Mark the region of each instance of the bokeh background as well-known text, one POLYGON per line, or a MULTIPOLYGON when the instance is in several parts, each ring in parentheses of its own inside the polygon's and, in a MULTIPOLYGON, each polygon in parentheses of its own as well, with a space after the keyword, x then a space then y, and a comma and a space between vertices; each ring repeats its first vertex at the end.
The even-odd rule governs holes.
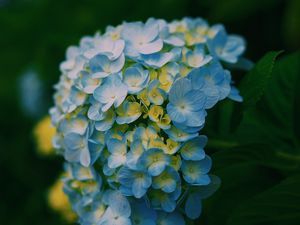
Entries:
MULTIPOLYGON (((246 56, 255 62, 270 50, 285 50, 285 55, 294 52, 300 47, 300 0, 138 0, 33 0, 0 0, 0 152, 0 224, 11 225, 35 224, 52 225, 68 224, 66 220, 47 206, 47 194, 49 186, 53 184, 62 169, 62 159, 56 156, 44 157, 37 154, 32 130, 37 121, 47 114, 47 110, 52 104, 53 85, 58 81, 59 74, 58 65, 64 58, 66 48, 70 45, 77 44, 82 35, 91 35, 109 25, 117 25, 124 21, 145 20, 150 17, 163 18, 168 20, 179 19, 185 16, 195 17, 200 16, 207 19, 211 23, 224 23, 229 33, 236 33, 245 37, 248 42, 246 56)), ((218 207, 212 202, 207 203, 207 211, 198 224, 226 224, 227 216, 240 202, 256 193, 282 181, 290 170, 280 170, 271 166, 262 169, 260 166, 245 168, 232 168, 228 171, 214 172, 226 180, 225 191, 221 189, 216 197, 220 203, 218 207), (231 187, 228 182, 233 183, 243 177, 238 186, 231 187)), ((212 149, 222 147, 222 141, 211 143, 212 149)), ((295 224, 300 224, 300 214, 293 215, 295 224)), ((216 159, 217 169, 222 167, 222 158, 216 159)), ((252 224, 283 224, 281 219, 278 223, 261 222, 252 224)), ((224 143, 224 147, 228 148, 232 145, 224 143)), ((278 122, 274 117, 274 125, 278 122)), ((300 163, 299 157, 295 162, 300 163)), ((289 206, 294 210, 296 206, 289 206)))

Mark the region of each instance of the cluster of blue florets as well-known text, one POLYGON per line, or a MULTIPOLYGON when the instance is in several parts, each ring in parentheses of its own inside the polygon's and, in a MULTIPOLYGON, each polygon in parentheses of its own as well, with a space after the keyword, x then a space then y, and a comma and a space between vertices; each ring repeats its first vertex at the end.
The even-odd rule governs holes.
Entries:
POLYGON ((169 23, 160 19, 150 19, 145 23, 140 22, 126 23, 116 27, 108 27, 104 34, 81 38, 79 46, 68 47, 66 59, 60 66, 62 74, 59 82, 56 86, 55 105, 50 111, 53 123, 57 129, 54 145, 66 159, 65 191, 69 197, 74 210, 78 214, 81 224, 114 225, 156 225, 183 225, 187 219, 197 219, 201 212, 201 200, 209 196, 219 181, 217 177, 209 174, 212 164, 211 158, 205 154, 204 148, 207 142, 207 137, 198 133, 204 126, 208 108, 212 108, 217 102, 228 97, 237 101, 243 101, 234 85, 227 66, 238 64, 245 49, 245 42, 241 37, 227 34, 222 25, 209 26, 203 19, 184 18, 183 20, 169 23))

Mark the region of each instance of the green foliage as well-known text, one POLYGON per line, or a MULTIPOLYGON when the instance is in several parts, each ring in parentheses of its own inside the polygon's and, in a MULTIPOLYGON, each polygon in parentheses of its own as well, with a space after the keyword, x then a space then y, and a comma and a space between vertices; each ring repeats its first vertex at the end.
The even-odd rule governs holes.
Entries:
POLYGON ((268 144, 282 157, 289 158, 289 154, 296 154, 290 158, 299 157, 300 150, 299 145, 299 101, 299 91, 300 57, 300 53, 294 53, 294 54, 286 56, 277 63, 274 68, 272 79, 266 89, 263 97, 258 103, 256 108, 245 111, 243 120, 240 125, 235 137, 244 142, 263 142, 268 144))
POLYGON ((262 96, 270 79, 271 79, 273 69, 275 61, 279 54, 281 54, 281 50, 277 52, 270 52, 265 55, 244 78, 241 83, 239 87, 240 92, 243 97, 243 103, 235 107, 236 114, 232 119, 231 129, 236 129, 242 119, 244 111, 251 107, 255 106, 262 96))
MULTIPOLYGON (((207 200, 207 209, 204 210, 206 222, 203 224, 227 225, 244 224, 249 225, 272 224, 299 224, 300 211, 298 206, 300 185, 299 181, 300 173, 299 122, 299 111, 300 59, 300 52, 285 56, 276 62, 271 76, 270 71, 277 53, 273 52, 267 54, 244 79, 241 85, 245 98, 244 116, 236 131, 223 137, 221 142, 215 142, 209 145, 217 151, 212 155, 214 162, 214 173, 220 176, 222 180, 222 186, 215 196, 207 200)), ((233 111, 229 117, 235 117, 237 112, 233 111)))
POLYGON ((299 192, 300 188, 300 175, 291 176, 284 180, 280 183, 243 203, 235 210, 229 219, 227 223, 233 225, 237 225, 244 224, 242 225, 262 224, 283 225, 281 224, 290 225, 299 224, 300 218, 300 204, 299 206, 300 198, 299 192))

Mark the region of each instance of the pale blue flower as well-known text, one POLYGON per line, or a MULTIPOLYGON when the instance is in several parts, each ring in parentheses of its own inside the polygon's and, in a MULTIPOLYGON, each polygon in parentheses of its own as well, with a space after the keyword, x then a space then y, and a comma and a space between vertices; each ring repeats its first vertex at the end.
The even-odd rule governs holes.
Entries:
POLYGON ((208 24, 207 21, 201 18, 197 18, 185 17, 182 21, 184 22, 189 30, 199 29, 203 29, 208 28, 208 24))
POLYGON ((100 198, 96 196, 94 200, 93 198, 92 201, 87 204, 82 203, 82 205, 80 208, 79 204, 77 204, 78 206, 76 210, 76 213, 78 213, 80 220, 80 224, 85 225, 89 225, 94 224, 101 220, 102 217, 105 211, 105 206, 100 198))
POLYGON ((127 196, 133 196, 137 198, 140 198, 144 196, 151 185, 152 183, 152 179, 150 175, 145 171, 132 170, 126 167, 122 167, 118 172, 118 180, 121 184, 120 191, 123 193, 127 196))
POLYGON ((132 224, 129 218, 129 217, 118 214, 120 213, 115 212, 109 207, 108 207, 105 212, 99 223, 99 225, 130 225, 132 224))
POLYGON ((68 165, 70 172, 72 176, 72 178, 76 179, 80 181, 83 181, 95 179, 97 176, 97 174, 93 167, 85 167, 78 163, 74 163, 70 164, 70 162, 68 165))
POLYGON ((113 125, 115 121, 116 116, 114 111, 111 109, 103 113, 103 118, 96 121, 95 124, 95 129, 99 131, 106 131, 110 129, 113 125))
POLYGON ((211 158, 207 155, 204 159, 197 161, 191 161, 183 160, 181 167, 181 168, 183 175, 184 180, 190 184, 195 185, 206 185, 210 183, 210 177, 206 174, 210 171, 212 162, 211 163, 211 158))
POLYGON ((110 155, 108 158, 108 166, 113 169, 114 168, 116 168, 124 164, 125 164, 126 160, 127 146, 126 139, 125 139, 121 141, 117 139, 109 139, 107 143, 107 148, 110 153, 110 155))
POLYGON ((197 68, 205 65, 211 61, 212 60, 212 56, 206 54, 205 49, 205 45, 203 44, 197 44, 192 52, 190 49, 186 54, 186 62, 190 67, 197 68))
MULTIPOLYGON (((184 123, 179 123, 173 122, 174 126, 175 126, 182 131, 186 133, 187 133, 191 134, 196 133, 201 130, 204 126, 205 125, 204 123, 200 126, 188 126, 184 123)), ((202 111, 201 117, 201 119, 202 117, 205 122, 205 117, 207 116, 207 112, 206 111, 202 111)))
POLYGON ((170 126, 172 127, 169 129, 164 130, 164 131, 169 137, 175 141, 182 142, 184 142, 194 138, 198 136, 198 135, 197 131, 189 133, 186 132, 174 126, 170 126))
POLYGON ((108 36, 104 36, 106 37, 96 37, 93 41, 94 46, 86 51, 84 52, 84 56, 88 58, 89 59, 93 58, 95 56, 100 54, 105 55, 110 59, 108 60, 115 60, 120 57, 123 52, 125 45, 125 44, 124 40, 112 40, 112 38, 108 36))
POLYGON ((100 156, 105 146, 105 134, 96 130, 94 130, 90 136, 88 140, 88 144, 91 160, 91 164, 94 164, 95 162, 100 156))
POLYGON ((198 186, 195 188, 193 192, 189 193, 188 197, 185 203, 185 212, 187 216, 191 219, 196 219, 201 215, 202 205, 201 203, 202 199, 205 199, 209 197, 216 192, 216 190, 220 187, 221 181, 217 176, 211 175, 209 176, 211 181, 208 185, 204 185, 198 186))
POLYGON ((101 131, 106 131, 110 129, 113 125, 115 121, 116 116, 114 111, 111 109, 105 112, 102 111, 103 104, 102 104, 94 99, 95 98, 91 97, 90 100, 91 105, 88 110, 87 115, 89 119, 95 121, 95 126, 96 130, 101 131))
POLYGON ((160 189, 165 192, 168 193, 174 192, 177 186, 177 183, 180 182, 180 177, 178 173, 175 169, 171 167, 167 167, 160 175, 154 177, 152 187, 155 189, 160 189))
POLYGON ((216 25, 211 28, 209 33, 211 37, 207 40, 208 47, 210 52, 214 57, 218 57, 219 59, 229 63, 235 63, 237 62, 239 57, 244 53, 245 49, 245 42, 243 38, 239 36, 235 35, 230 35, 228 36, 226 32, 224 27, 221 25, 216 25))
POLYGON ((169 213, 174 211, 176 207, 177 204, 177 200, 181 194, 181 191, 180 186, 177 186, 177 188, 174 192, 170 193, 163 192, 162 190, 154 190, 154 189, 150 191, 149 195, 152 206, 156 209, 160 209, 164 211, 169 213))
POLYGON ((147 55, 141 55, 139 59, 138 60, 143 64, 150 67, 158 69, 159 68, 160 68, 169 62, 171 62, 177 60, 181 57, 181 48, 173 48, 171 51, 167 52, 159 52, 147 55))
POLYGON ((66 174, 63 179, 64 183, 64 192, 68 194, 70 198, 70 200, 74 207, 76 211, 84 206, 81 204, 87 204, 96 197, 100 190, 102 185, 102 180, 99 174, 97 174, 93 167, 84 167, 77 163, 67 163, 63 166, 65 166, 66 174), (72 185, 74 181, 81 184, 80 187, 72 185))
POLYGON ((88 120, 82 115, 77 115, 79 116, 68 118, 70 119, 63 119, 59 125, 58 130, 64 134, 71 133, 76 133, 81 135, 85 134, 89 124, 88 120))
POLYGON ((126 43, 125 52, 125 54, 131 57, 137 57, 141 54, 152 54, 158 52, 162 49, 163 45, 163 41, 160 39, 159 34, 159 28, 157 24, 149 23, 144 25, 143 23, 139 22, 135 22, 131 23, 125 23, 123 24, 123 28, 121 34, 122 39, 124 39, 126 43))
POLYGON ((205 102, 205 97, 201 91, 194 90, 192 87, 192 83, 189 79, 185 78, 181 78, 174 83, 170 90, 169 95, 169 102, 167 106, 167 111, 170 116, 171 120, 177 123, 183 123, 188 126, 196 126, 194 127, 200 126, 204 123, 205 119, 203 116, 203 109, 205 102))
POLYGON ((126 69, 123 75, 123 80, 125 85, 126 84, 128 88, 128 93, 131 94, 135 94, 139 92, 143 89, 145 88, 149 81, 149 72, 148 70, 144 70, 142 66, 138 64, 136 64, 126 69))
POLYGON ((104 201, 108 206, 103 216, 99 222, 99 225, 131 225, 130 217, 131 213, 131 210, 130 205, 126 197, 125 197, 120 193, 116 191, 109 191, 104 194, 104 201))
POLYGON ((86 134, 80 134, 72 132, 71 133, 67 133, 64 138, 64 143, 65 151, 64 153, 65 159, 71 162, 79 162, 84 166, 88 166, 94 163, 100 155, 104 147, 104 135, 96 131, 92 132, 91 134, 89 130, 87 130, 86 134))
POLYGON ((75 79, 77 78, 80 71, 83 70, 86 60, 80 53, 80 49, 78 47, 72 46, 67 49, 67 51, 66 56, 67 60, 60 64, 60 70, 67 75, 67 77, 71 79, 75 79))
POLYGON ((85 93, 76 87, 74 85, 71 89, 69 98, 72 103, 77 107, 85 103, 85 102, 87 98, 87 97, 86 93, 85 93))
POLYGON ((207 137, 203 135, 201 135, 184 143, 180 150, 180 153, 183 159, 188 160, 196 161, 201 160, 204 158, 205 158, 205 154, 204 147, 207 143, 207 137))
POLYGON ((215 62, 206 67, 201 67, 193 70, 188 74, 188 78, 191 79, 192 87, 195 90, 201 91, 205 100, 204 107, 207 109, 212 107, 219 101, 225 98, 229 95, 231 88, 230 83, 231 77, 229 71, 223 69, 219 63, 215 61, 215 62))
POLYGON ((116 171, 116 169, 114 168, 110 168, 106 163, 105 165, 104 163, 103 168, 102 170, 104 175, 108 177, 114 175, 114 174, 116 171))
POLYGON ((172 46, 180 47, 184 46, 185 42, 184 41, 184 35, 182 34, 172 34, 169 32, 169 28, 167 23, 166 21, 162 19, 157 19, 151 18, 147 20, 147 23, 148 25, 153 24, 158 26, 159 31, 159 35, 163 42, 172 46))
POLYGON ((114 60, 110 60, 108 56, 102 54, 98 54, 91 59, 90 58, 89 65, 92 75, 93 78, 104 78, 112 74, 120 72, 123 67, 125 62, 125 58, 123 54, 119 56, 120 57, 114 60))
POLYGON ((79 83, 80 88, 83 92, 88 94, 92 94, 97 87, 101 85, 102 81, 102 79, 98 78, 94 78, 91 73, 90 73, 86 71, 80 71, 79 77, 78 77, 76 81, 79 83))
POLYGON ((90 104, 91 104, 89 108, 87 113, 87 117, 91 120, 97 121, 102 120, 105 118, 105 111, 104 113, 101 109, 103 105, 92 97, 89 100, 90 104))
POLYGON ((142 144, 143 148, 147 150, 149 147, 149 146, 151 139, 156 139, 158 136, 157 132, 154 127, 150 126, 149 126, 145 128, 144 127, 140 127, 136 128, 133 136, 133 140, 139 140, 142 144))
POLYGON ((129 168, 134 170, 138 169, 138 161, 141 156, 145 150, 144 149, 142 142, 139 140, 135 140, 131 143, 130 150, 127 154, 126 159, 127 157, 126 164, 129 168))
POLYGON ((152 148, 154 149, 150 149, 144 152, 140 158, 138 163, 140 167, 147 169, 150 175, 153 176, 157 176, 161 174, 169 163, 170 163, 170 157, 167 155, 160 149, 152 148))
POLYGON ((87 50, 93 47, 94 43, 94 39, 95 37, 99 37, 100 34, 97 32, 94 37, 92 36, 83 36, 80 40, 79 45, 80 49, 80 53, 83 53, 87 50))
POLYGON ((127 91, 128 91, 127 87, 122 81, 119 74, 113 74, 108 77, 101 86, 100 86, 95 90, 93 95, 96 100, 103 104, 102 108, 102 111, 106 111, 113 105, 115 106, 113 107, 118 107, 125 99, 127 95, 127 91))

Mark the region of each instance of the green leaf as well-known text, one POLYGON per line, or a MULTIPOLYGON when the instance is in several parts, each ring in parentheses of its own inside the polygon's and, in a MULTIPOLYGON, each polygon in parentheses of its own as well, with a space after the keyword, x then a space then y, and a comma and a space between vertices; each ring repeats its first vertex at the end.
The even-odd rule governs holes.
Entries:
POLYGON ((283 52, 281 51, 273 51, 266 54, 245 77, 242 81, 239 88, 240 92, 244 99, 243 104, 244 108, 247 108, 255 105, 264 93, 265 90, 271 77, 276 58, 279 57, 277 56, 283 52))
POLYGON ((300 158, 294 157, 287 157, 277 152, 275 148, 273 148, 271 144, 261 143, 252 143, 245 145, 240 145, 236 147, 217 152, 212 155, 215 169, 219 170, 238 163, 255 163, 259 165, 269 167, 277 170, 286 171, 295 171, 300 170, 300 158))
POLYGON ((279 184, 268 190, 256 196, 241 204, 234 212, 229 219, 227 224, 234 225, 259 225, 263 224, 282 225, 298 225, 300 220, 300 192, 299 194, 300 186, 300 174, 293 176, 288 178, 279 184))
POLYGON ((257 142, 270 144, 271 148, 284 159, 290 159, 300 162, 300 122, 299 118, 300 112, 300 92, 299 88, 300 84, 300 52, 283 57, 275 66, 273 73, 273 77, 265 92, 265 94, 262 99, 258 102, 257 106, 248 110, 244 113, 244 118, 237 131, 235 137, 242 143, 250 143, 257 142))
POLYGON ((275 61, 278 56, 283 51, 273 51, 266 54, 258 61, 254 67, 244 78, 241 82, 239 87, 240 93, 243 98, 243 104, 235 105, 233 112, 233 116, 231 120, 231 124, 230 128, 231 131, 235 131, 240 124, 243 118, 244 111, 248 110, 249 108, 254 107, 261 98, 264 93, 267 86, 270 80, 275 61))

